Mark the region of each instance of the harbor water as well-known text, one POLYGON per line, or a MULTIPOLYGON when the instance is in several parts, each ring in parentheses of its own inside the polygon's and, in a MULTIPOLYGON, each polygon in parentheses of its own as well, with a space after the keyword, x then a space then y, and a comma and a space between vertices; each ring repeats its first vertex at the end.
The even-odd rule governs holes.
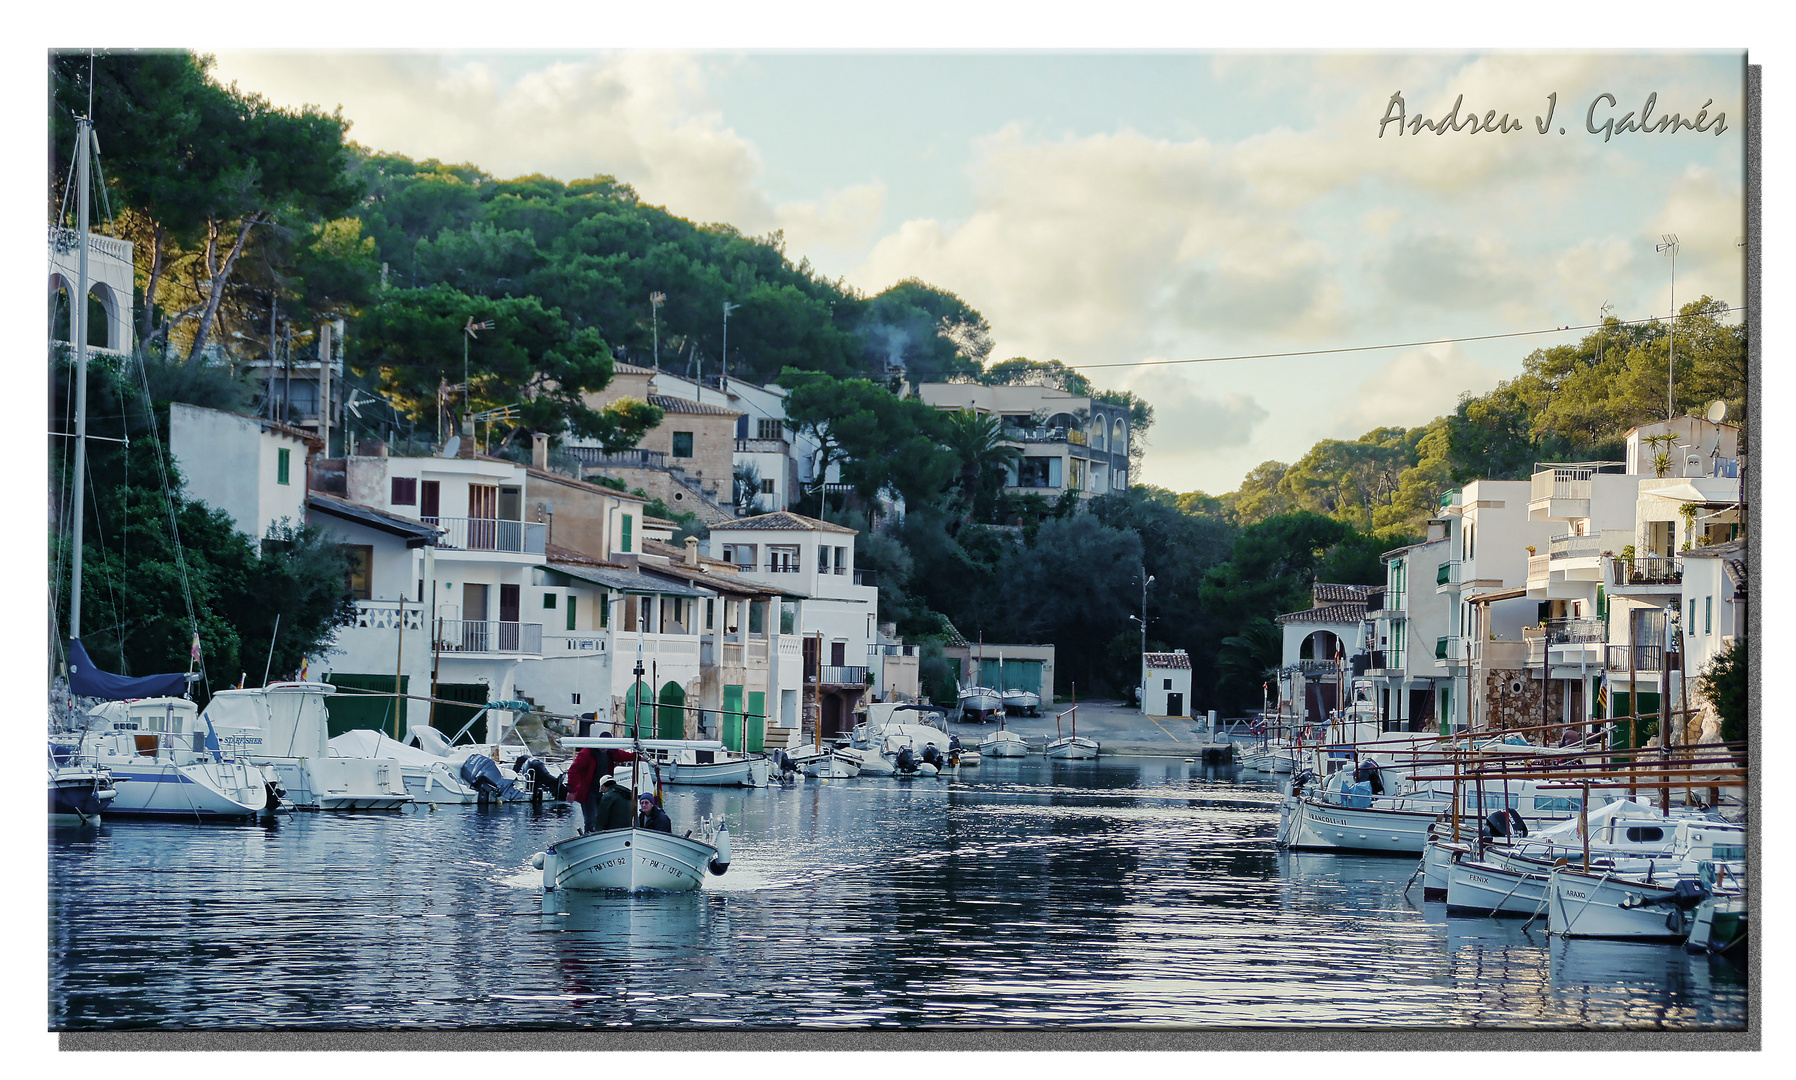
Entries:
POLYGON ((1276 847, 1278 788, 1271 779, 1162 756, 1067 761, 997 758, 932 779, 805 780, 793 789, 667 788, 666 805, 678 832, 718 813, 731 825, 735 863, 696 894, 545 894, 530 856, 571 831, 566 805, 293 815, 255 826, 109 821, 97 827, 52 827, 49 839, 49 1027, 54 1030, 711 1028, 1433 1028, 1727 1031, 1747 1025, 1746 968, 1665 945, 1549 938, 1541 921, 1448 918, 1441 903, 1423 903, 1414 859, 1285 853, 1276 847))

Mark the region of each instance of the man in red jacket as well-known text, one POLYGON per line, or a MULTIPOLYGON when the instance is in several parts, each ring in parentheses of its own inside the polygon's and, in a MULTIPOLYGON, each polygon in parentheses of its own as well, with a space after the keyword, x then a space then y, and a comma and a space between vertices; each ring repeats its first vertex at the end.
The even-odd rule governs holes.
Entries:
POLYGON ((580 832, 590 831, 597 819, 597 809, 600 793, 596 775, 599 764, 599 757, 596 751, 590 748, 581 748, 576 754, 569 768, 567 776, 569 801, 579 808, 580 814, 577 826, 580 832))

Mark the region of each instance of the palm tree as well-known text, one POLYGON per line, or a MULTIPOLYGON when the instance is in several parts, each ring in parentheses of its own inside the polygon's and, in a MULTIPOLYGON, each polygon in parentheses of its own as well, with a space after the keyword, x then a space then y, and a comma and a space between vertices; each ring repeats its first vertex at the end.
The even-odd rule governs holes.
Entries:
POLYGON ((942 444, 961 461, 961 468, 957 482, 964 499, 970 508, 984 472, 989 469, 999 469, 1013 466, 1022 456, 1021 449, 1007 442, 1003 433, 1001 420, 995 415, 982 415, 969 410, 948 413, 942 444))

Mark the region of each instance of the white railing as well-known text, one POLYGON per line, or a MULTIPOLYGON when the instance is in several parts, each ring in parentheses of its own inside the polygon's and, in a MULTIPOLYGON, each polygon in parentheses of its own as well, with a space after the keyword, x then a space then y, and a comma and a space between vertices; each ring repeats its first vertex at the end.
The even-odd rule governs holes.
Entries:
POLYGON ((606 652, 609 648, 610 635, 608 631, 600 633, 574 633, 550 635, 543 635, 543 649, 545 653, 574 652, 606 652))
POLYGON ((437 649, 443 652, 486 652, 542 654, 542 625, 537 623, 463 620, 438 620, 437 649))
POLYGON ((1599 556, 1603 550, 1604 538, 1600 535, 1566 535, 1550 538, 1549 543, 1549 558, 1555 559, 1566 558, 1594 558, 1599 556))
POLYGON ((778 653, 782 661, 796 661, 802 658, 802 646, 800 640, 794 636, 781 636, 778 647, 778 653))
MULTIPOLYGON (((89 255, 100 255, 131 264, 133 260, 133 244, 129 241, 90 232, 88 236, 89 255)), ((51 251, 59 253, 74 253, 79 245, 79 234, 77 230, 57 227, 49 227, 49 244, 51 251)))
POLYGON ((743 662, 744 648, 742 644, 725 642, 722 646, 722 665, 741 666, 743 662))
POLYGON ((764 640, 752 640, 747 643, 746 652, 746 658, 749 664, 765 665, 768 661, 768 643, 764 640))
MULTIPOLYGON (((356 615, 354 626, 358 628, 398 630, 401 624, 399 602, 358 600, 356 604, 356 615)), ((422 631, 425 627, 426 609, 422 604, 408 603, 403 609, 403 629, 410 631, 422 631)))
POLYGON ((1528 562, 1528 576, 1529 588, 1534 588, 1547 582, 1549 574, 1550 555, 1531 555, 1528 562))
POLYGON ((1587 500, 1591 498, 1592 478, 1596 469, 1589 467, 1555 467, 1534 473, 1531 478, 1531 500, 1536 502, 1551 499, 1578 499, 1587 500))
POLYGON ((440 518, 424 519, 426 523, 443 527, 446 531, 438 542, 439 548, 537 554, 544 554, 547 524, 484 518, 440 518))

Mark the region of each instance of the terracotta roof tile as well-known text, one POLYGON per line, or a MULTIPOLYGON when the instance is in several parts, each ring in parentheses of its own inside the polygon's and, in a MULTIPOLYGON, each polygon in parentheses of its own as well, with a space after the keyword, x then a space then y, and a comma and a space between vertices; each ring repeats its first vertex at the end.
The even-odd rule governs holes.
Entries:
POLYGON ((820 531, 858 535, 858 530, 786 511, 770 513, 737 519, 709 526, 712 532, 746 530, 771 530, 820 531))

